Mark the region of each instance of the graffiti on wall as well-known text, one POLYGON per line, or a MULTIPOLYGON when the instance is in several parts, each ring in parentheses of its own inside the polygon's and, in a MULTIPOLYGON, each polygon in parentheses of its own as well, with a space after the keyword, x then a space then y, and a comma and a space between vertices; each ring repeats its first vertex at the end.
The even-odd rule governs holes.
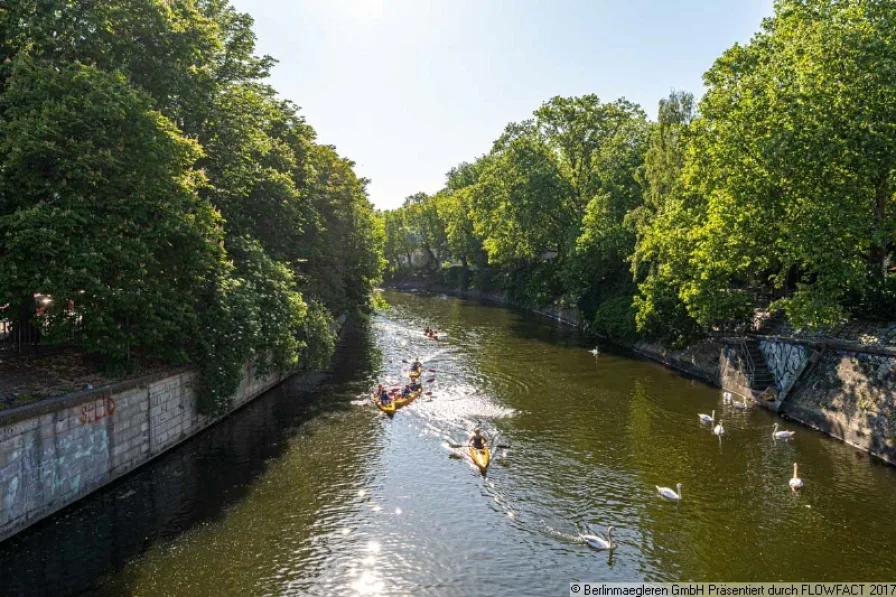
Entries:
POLYGON ((760 344, 767 366, 772 374, 777 388, 781 391, 790 386, 798 376, 802 370, 811 353, 810 349, 805 346, 772 340, 761 340, 760 344))
POLYGON ((104 394, 90 403, 83 405, 80 418, 81 424, 92 423, 96 422, 114 413, 115 409, 115 400, 108 394, 104 394))

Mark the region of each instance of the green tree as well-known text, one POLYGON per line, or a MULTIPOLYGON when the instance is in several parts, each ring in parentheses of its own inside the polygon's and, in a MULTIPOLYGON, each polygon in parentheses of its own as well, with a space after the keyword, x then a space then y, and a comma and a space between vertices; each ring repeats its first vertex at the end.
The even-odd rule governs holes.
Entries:
POLYGON ((191 166, 201 154, 199 145, 182 137, 170 121, 152 109, 151 99, 128 84, 124 77, 81 65, 45 67, 19 57, 4 97, 4 119, 0 126, 0 252, 6 265, 0 272, 0 301, 26 306, 34 292, 52 295, 56 300, 50 311, 52 323, 72 323, 65 311, 66 299, 73 299, 82 322, 76 329, 88 349, 116 362, 125 359, 133 345, 170 358, 184 358, 182 338, 185 329, 192 329, 196 307, 194 299, 204 280, 222 259, 220 222, 212 208, 200 199, 198 189, 205 181, 191 166))
POLYGON ((247 235, 260 241, 268 253, 275 259, 295 263, 299 258, 299 244, 305 221, 312 217, 309 197, 301 195, 296 183, 306 176, 300 157, 284 136, 302 123, 291 123, 295 116, 285 111, 266 89, 248 85, 233 85, 224 89, 215 99, 215 118, 205 123, 202 133, 207 155, 198 165, 204 169, 210 183, 204 195, 223 214, 228 237, 239 238, 247 235))
POLYGON ((701 328, 690 315, 680 295, 680 284, 690 270, 689 253, 691 245, 688 235, 698 224, 705 203, 701 198, 686 194, 682 176, 688 142, 691 136, 690 124, 696 114, 694 98, 690 93, 674 91, 659 103, 657 123, 652 123, 643 165, 637 175, 643 190, 643 204, 629 213, 628 222, 636 229, 637 241, 631 259, 634 278, 638 283, 638 291, 634 300, 638 330, 647 336, 660 338, 673 345, 685 344, 701 333, 701 328))
POLYGON ((424 252, 427 258, 426 267, 431 270, 437 270, 447 255, 447 235, 445 222, 441 219, 437 204, 437 199, 422 193, 417 193, 406 198, 402 206, 405 221, 412 238, 418 248, 424 252))
POLYGON ((233 9, 227 0, 137 0, 75 1, 21 0, 0 5, 0 260, 15 264, 0 274, 0 301, 28 311, 34 292, 50 293, 56 300, 47 319, 54 329, 75 324, 83 346, 114 361, 127 357, 130 349, 179 361, 189 357, 202 372, 203 409, 218 411, 239 382, 247 359, 258 372, 317 364, 333 349, 332 318, 347 309, 364 309, 383 266, 384 231, 366 196, 366 181, 355 176, 352 163, 320 144, 296 108, 263 83, 275 61, 267 56, 256 56, 252 18, 233 9), (77 312, 73 317, 63 307, 73 297, 77 312))
POLYGON ((896 151, 896 94, 891 75, 896 58, 896 8, 889 3, 781 0, 760 33, 746 46, 733 46, 715 64, 705 76, 709 88, 701 104, 701 116, 686 168, 688 185, 708 201, 706 218, 695 239, 692 260, 695 270, 681 291, 690 311, 701 321, 748 314, 752 303, 748 288, 764 288, 779 293, 778 302, 798 324, 835 323, 854 306, 893 307, 893 278, 887 274, 896 235, 893 156, 896 151))
POLYGON ((366 190, 367 180, 356 176, 352 169, 354 163, 339 156, 331 146, 314 145, 309 158, 312 174, 307 191, 314 207, 315 218, 302 235, 301 244, 305 260, 301 267, 308 290, 320 299, 334 313, 364 306, 369 302, 370 291, 380 278, 385 264, 382 255, 385 238, 385 231, 368 200, 366 190))
POLYGON ((498 142, 480 175, 478 183, 468 188, 475 234, 481 237, 490 263, 500 265, 539 260, 545 253, 554 252, 559 255, 564 254, 570 243, 570 236, 577 228, 578 215, 569 183, 562 175, 561 169, 551 148, 536 133, 530 123, 522 126, 512 125, 498 142))

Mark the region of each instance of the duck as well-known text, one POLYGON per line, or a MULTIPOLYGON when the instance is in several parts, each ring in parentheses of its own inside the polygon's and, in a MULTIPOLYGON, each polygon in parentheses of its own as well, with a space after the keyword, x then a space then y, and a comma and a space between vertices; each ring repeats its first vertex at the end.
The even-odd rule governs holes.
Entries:
POLYGON ((681 483, 677 483, 676 487, 677 491, 670 489, 672 488, 656 486, 657 491, 662 498, 671 501, 681 501, 682 497, 681 490, 683 486, 681 483))
POLYGON ((799 489, 803 488, 804 484, 802 480, 798 476, 798 467, 797 463, 794 463, 793 468, 793 476, 789 482, 790 487, 795 491, 799 489))
POLYGON ((611 551, 616 550, 618 546, 614 539, 614 532, 615 528, 613 526, 609 526, 606 533, 606 540, 598 535, 580 535, 581 539, 590 547, 598 551, 611 551))
POLYGON ((721 419, 718 424, 714 427, 713 431, 713 435, 714 434, 721 437, 721 436, 725 434, 725 430, 721 421, 721 419))
POLYGON ((779 439, 786 440, 791 438, 795 435, 795 431, 785 431, 787 430, 778 431, 779 424, 775 423, 773 433, 773 439, 779 439))
POLYGON ((706 423, 710 423, 714 422, 715 412, 715 410, 713 410, 711 415, 702 414, 702 413, 698 414, 700 421, 706 423))

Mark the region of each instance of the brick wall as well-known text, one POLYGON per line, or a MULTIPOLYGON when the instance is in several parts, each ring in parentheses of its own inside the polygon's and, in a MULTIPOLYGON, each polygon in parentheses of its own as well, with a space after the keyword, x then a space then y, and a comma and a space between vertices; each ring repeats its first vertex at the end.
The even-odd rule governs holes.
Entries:
MULTIPOLYGON (((200 431, 220 418, 205 417, 196 412, 193 387, 197 375, 187 369, 128 381, 104 388, 70 395, 0 413, 0 541, 5 539, 145 463, 200 431)), ((272 375, 256 378, 250 366, 246 366, 242 382, 233 399, 233 411, 281 381, 281 376, 272 375)))

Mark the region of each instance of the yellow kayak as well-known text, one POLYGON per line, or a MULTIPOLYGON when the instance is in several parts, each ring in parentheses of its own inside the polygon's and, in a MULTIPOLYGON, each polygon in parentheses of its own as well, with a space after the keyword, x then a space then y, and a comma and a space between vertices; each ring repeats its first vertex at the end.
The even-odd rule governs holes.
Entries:
POLYGON ((399 408, 406 406, 412 402, 421 395, 422 389, 415 392, 411 392, 407 397, 402 396, 394 399, 393 401, 396 407, 399 408))
POLYGON ((490 452, 488 446, 481 450, 471 447, 469 449, 471 458, 482 474, 486 473, 490 460, 490 452))
POLYGON ((383 405, 375 394, 372 397, 374 404, 383 412, 390 416, 394 415, 397 409, 396 402, 395 398, 387 405, 383 405))
POLYGON ((419 378, 422 374, 422 370, 418 371, 414 372, 416 371, 409 370, 408 373, 409 378, 413 380, 419 379, 419 378))

